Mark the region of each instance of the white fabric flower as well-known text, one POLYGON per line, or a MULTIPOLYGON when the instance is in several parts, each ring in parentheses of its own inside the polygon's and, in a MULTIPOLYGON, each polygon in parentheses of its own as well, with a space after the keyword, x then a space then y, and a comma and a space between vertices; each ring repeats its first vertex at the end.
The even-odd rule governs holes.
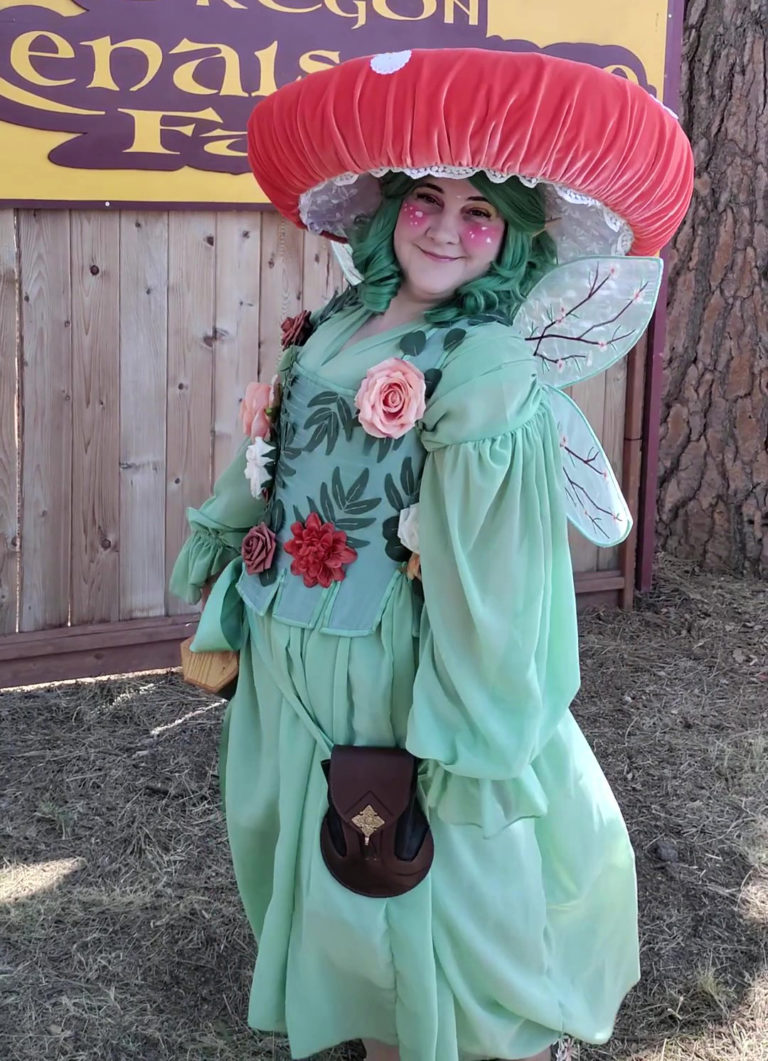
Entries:
POLYGON ((402 510, 399 515, 398 532, 399 539, 403 546, 415 553, 420 553, 419 542, 419 504, 415 503, 407 508, 402 510))
POLYGON ((371 69, 376 73, 383 75, 393 74, 403 68, 410 61, 412 53, 409 49, 404 51, 396 52, 381 53, 372 57, 370 63, 371 69))
POLYGON ((271 472, 266 470, 266 466, 274 459, 275 447, 263 438, 256 438, 246 450, 246 465, 244 474, 250 483, 250 490, 253 497, 259 497, 266 485, 270 483, 272 476, 271 472))

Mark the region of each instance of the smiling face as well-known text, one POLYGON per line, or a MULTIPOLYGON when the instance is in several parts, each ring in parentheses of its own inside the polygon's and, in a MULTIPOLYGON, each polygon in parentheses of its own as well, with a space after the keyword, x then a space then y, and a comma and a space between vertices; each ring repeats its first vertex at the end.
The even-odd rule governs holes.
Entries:
POLYGON ((417 300, 436 304, 450 297, 459 287, 484 274, 496 258, 505 235, 505 222, 495 207, 466 179, 449 179, 428 177, 413 188, 403 201, 394 232, 394 251, 404 275, 403 286, 409 295, 417 300))

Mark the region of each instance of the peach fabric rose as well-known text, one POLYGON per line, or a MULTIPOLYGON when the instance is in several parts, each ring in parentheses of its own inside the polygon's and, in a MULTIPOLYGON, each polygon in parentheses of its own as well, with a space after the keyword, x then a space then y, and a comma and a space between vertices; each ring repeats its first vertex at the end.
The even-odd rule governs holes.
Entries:
POLYGON ((423 415, 426 407, 425 382, 423 373, 410 363, 398 358, 389 358, 368 370, 354 399, 359 412, 359 421, 366 432, 378 438, 399 438, 408 432, 423 415))
POLYGON ((260 438, 265 439, 270 435, 271 426, 267 411, 270 406, 271 394, 271 384, 256 382, 252 382, 247 385, 240 411, 240 416, 243 429, 246 435, 253 439, 260 438))

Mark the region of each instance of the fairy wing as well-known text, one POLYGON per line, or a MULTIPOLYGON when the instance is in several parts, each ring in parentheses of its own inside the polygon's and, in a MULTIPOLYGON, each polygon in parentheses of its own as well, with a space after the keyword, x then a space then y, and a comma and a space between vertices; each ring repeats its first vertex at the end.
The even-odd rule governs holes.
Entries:
POLYGON ((360 283, 362 279, 361 275, 355 267, 353 262, 351 250, 348 244, 344 244, 334 241, 331 244, 332 250, 348 284, 355 286, 360 283))
POLYGON ((627 353, 638 340, 648 325, 658 297, 663 267, 661 259, 653 257, 617 257, 593 256, 575 259, 554 268, 537 282, 515 315, 512 326, 515 333, 532 345, 540 381, 558 389, 591 377, 605 370, 627 353))
POLYGON ((579 406, 560 389, 605 371, 633 347, 647 327, 657 301, 664 266, 659 258, 590 256, 569 261, 551 270, 534 286, 516 314, 512 325, 514 332, 532 346, 539 380, 545 384, 559 433, 563 467, 566 513, 571 523, 593 544, 609 547, 624 541, 632 527, 631 515, 604 449, 579 406))
POLYGON ((627 537, 632 527, 632 518, 608 458, 584 414, 571 398, 553 387, 546 386, 546 390, 557 427, 561 452, 567 517, 580 533, 595 545, 606 547, 617 545, 627 537))

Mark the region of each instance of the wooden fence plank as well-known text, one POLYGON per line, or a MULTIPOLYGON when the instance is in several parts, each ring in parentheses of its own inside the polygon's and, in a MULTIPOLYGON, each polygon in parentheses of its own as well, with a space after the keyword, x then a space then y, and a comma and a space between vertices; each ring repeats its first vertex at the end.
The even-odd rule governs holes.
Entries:
POLYGON ((20 629, 24 631, 67 625, 69 615, 71 500, 72 409, 71 344, 70 215, 67 210, 20 211, 20 224, 23 366, 22 389, 24 408, 23 426, 21 592, 20 629))
POLYGON ((332 249, 330 240, 305 231, 303 249, 303 307, 312 311, 319 309, 329 300, 336 290, 341 290, 344 285, 343 275, 332 249))
MULTIPOLYGON (((585 414, 597 436, 602 439, 605 389, 605 374, 601 374, 589 380, 576 384, 570 389, 571 395, 585 414)), ((569 535, 574 572, 596 571, 599 549, 570 526, 569 535)))
POLYGON ((267 382, 274 373, 281 353, 281 322, 287 316, 293 316, 302 309, 302 265, 303 251, 302 234, 295 226, 281 218, 275 211, 264 212, 262 219, 261 276, 260 302, 263 309, 260 321, 259 346, 259 377, 267 382))
POLYGON ((119 566, 120 570, 120 617, 126 619, 165 614, 165 513, 168 236, 168 217, 165 212, 123 212, 120 221, 120 442, 119 462, 120 496, 119 566))
POLYGON ((17 251, 14 210, 4 208, 0 213, 0 634, 14 633, 17 628, 19 561, 18 484, 19 458, 17 410, 19 357, 17 319, 18 290, 17 251))
POLYGON ((624 435, 622 463, 622 486, 635 521, 632 531, 622 547, 622 569, 625 575, 625 584, 620 600, 621 608, 627 609, 632 607, 637 573, 637 548, 639 499, 642 463, 642 431, 644 404, 645 369, 648 347, 647 333, 631 352, 627 360, 627 372, 624 435))
POLYGON ((239 406, 247 384, 258 377, 258 350, 260 303, 261 212, 218 213, 216 220, 216 324, 214 354, 214 434, 213 475, 217 478, 232 459, 242 437, 238 414, 239 406))
MULTIPOLYGON (((622 486, 625 409, 626 401, 627 358, 623 357, 604 374, 604 405, 602 433, 600 437, 620 486, 622 486)), ((620 566, 619 557, 619 547, 598 549, 597 562, 597 570, 603 571, 615 569, 620 566)))
POLYGON ((70 620, 73 625, 119 619, 119 473, 119 216, 93 211, 73 211, 71 220, 73 426, 71 573, 71 597, 70 620))
MULTIPOLYGON (((170 571, 188 531, 185 515, 186 506, 198 506, 210 493, 212 465, 211 423, 213 407, 213 358, 215 307, 215 243, 216 217, 213 211, 181 214, 171 212, 169 216, 168 349, 166 506, 166 573, 170 571)), ((169 615, 188 610, 188 605, 167 593, 166 606, 169 615)))

